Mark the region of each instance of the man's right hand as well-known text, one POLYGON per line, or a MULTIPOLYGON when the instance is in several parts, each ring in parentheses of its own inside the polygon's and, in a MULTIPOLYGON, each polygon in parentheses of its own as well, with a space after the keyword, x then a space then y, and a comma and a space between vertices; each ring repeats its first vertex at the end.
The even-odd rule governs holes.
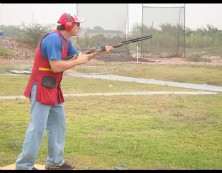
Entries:
POLYGON ((83 64, 87 62, 88 62, 89 58, 89 55, 87 54, 80 54, 77 56, 77 60, 81 63, 79 64, 83 64))
POLYGON ((112 46, 106 45, 105 47, 105 51, 96 51, 92 53, 86 53, 88 54, 82 53, 84 54, 79 54, 77 57, 78 61, 79 59, 81 64, 85 63, 94 58, 99 54, 103 52, 108 53, 112 52, 114 49, 112 46))
POLYGON ((94 58, 100 53, 98 52, 92 52, 94 53, 86 54, 79 54, 77 58, 77 59, 81 61, 81 63, 85 63, 94 58))

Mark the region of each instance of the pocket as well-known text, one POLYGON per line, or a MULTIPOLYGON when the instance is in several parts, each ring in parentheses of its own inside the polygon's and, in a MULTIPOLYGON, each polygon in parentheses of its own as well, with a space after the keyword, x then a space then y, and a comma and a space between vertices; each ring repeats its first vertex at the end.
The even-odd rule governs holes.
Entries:
POLYGON ((41 84, 37 84, 36 99, 39 102, 43 104, 50 105, 54 105, 58 103, 58 88, 50 88, 46 87, 41 84))
POLYGON ((56 86, 56 79, 52 77, 48 76, 43 76, 41 81, 42 85, 48 88, 55 88, 56 86))

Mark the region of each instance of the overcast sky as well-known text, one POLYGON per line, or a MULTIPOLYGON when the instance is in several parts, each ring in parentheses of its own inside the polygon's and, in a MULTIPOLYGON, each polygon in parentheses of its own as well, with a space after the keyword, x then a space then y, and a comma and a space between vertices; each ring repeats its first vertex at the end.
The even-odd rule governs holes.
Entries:
MULTIPOLYGON (((61 4, 46 4, 48 3, 40 4, 0 4, 0 25, 20 25, 24 22, 29 24, 33 20, 38 23, 43 24, 55 24, 62 13, 67 12, 72 14, 76 14, 76 3, 70 4, 71 3, 61 4)), ((190 3, 192 4, 187 3, 173 4, 174 3, 166 4, 158 4, 144 3, 143 6, 157 6, 155 7, 163 6, 167 7, 180 6, 185 6, 185 23, 186 27, 193 29, 201 28, 202 27, 206 27, 206 25, 211 25, 221 30, 222 30, 222 3, 206 3, 198 4, 190 3)), ((134 4, 129 4, 129 19, 130 17, 129 25, 136 23, 141 20, 142 13, 141 11, 142 3, 138 4, 132 3, 134 4)), ((86 20, 87 23, 87 19, 86 20)))

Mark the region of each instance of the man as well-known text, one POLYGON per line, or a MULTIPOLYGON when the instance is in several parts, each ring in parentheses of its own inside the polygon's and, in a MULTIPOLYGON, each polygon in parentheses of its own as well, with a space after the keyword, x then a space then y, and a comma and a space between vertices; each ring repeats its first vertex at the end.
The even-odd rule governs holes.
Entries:
MULTIPOLYGON (((30 98, 31 105, 29 125, 27 129, 26 134, 21 152, 16 160, 16 170, 37 170, 34 166, 37 154, 40 148, 44 132, 46 129, 48 140, 48 156, 46 160, 45 169, 50 170, 69 170, 74 169, 75 166, 64 161, 64 155, 65 133, 66 128, 64 106, 63 108, 64 99, 60 84, 64 71, 87 62, 91 59, 96 57, 100 52, 96 52, 89 54, 78 54, 69 37, 77 36, 80 29, 80 21, 77 16, 72 16, 67 13, 63 13, 59 19, 57 28, 58 29, 46 34, 40 42, 37 48, 31 74, 24 93, 25 97, 30 98), (75 57, 67 60, 62 59, 69 56, 75 57)), ((111 46, 107 45, 104 52, 108 53, 115 49, 111 46)))

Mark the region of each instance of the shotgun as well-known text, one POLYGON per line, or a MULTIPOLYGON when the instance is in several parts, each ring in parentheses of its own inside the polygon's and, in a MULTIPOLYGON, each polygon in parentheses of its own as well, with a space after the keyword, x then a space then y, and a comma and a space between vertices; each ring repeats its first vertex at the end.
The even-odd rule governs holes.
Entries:
MULTIPOLYGON (((121 47, 121 46, 132 43, 141 41, 152 38, 152 35, 148 35, 146 36, 142 36, 135 38, 130 39, 117 43, 109 45, 113 47, 116 48, 121 47)), ((98 52, 105 51, 105 46, 96 46, 98 47, 93 47, 83 52, 85 54, 89 54, 94 52, 98 52)), ((64 60, 68 60, 74 57, 75 56, 67 56, 69 57, 65 57, 64 60)))

